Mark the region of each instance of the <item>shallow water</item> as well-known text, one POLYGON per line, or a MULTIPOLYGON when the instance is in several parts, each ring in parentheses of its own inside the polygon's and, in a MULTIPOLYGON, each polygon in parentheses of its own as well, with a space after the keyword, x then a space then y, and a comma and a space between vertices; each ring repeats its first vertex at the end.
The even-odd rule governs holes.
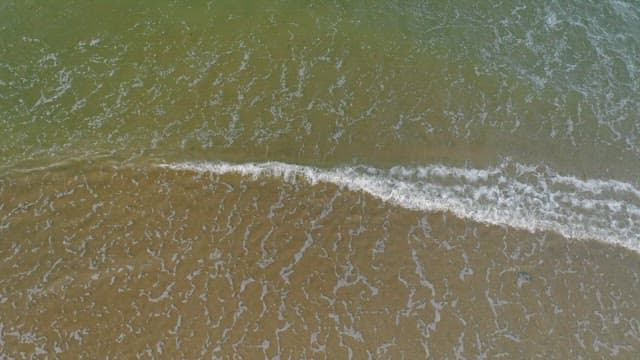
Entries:
POLYGON ((414 211, 382 202, 366 193, 326 183, 315 184, 283 183, 277 179, 152 168, 126 168, 74 164, 66 168, 36 173, 2 182, 2 272, 0 306, 3 317, 0 341, 8 355, 58 353, 62 356, 225 357, 233 353, 244 357, 383 358, 538 356, 556 357, 631 356, 640 345, 638 253, 590 241, 570 241, 550 233, 531 233, 462 220, 447 213, 414 211))
POLYGON ((18 166, 22 162, 109 154, 126 158, 144 153, 181 160, 280 161, 331 166, 353 161, 382 166, 439 162, 459 166, 469 161, 475 167, 496 166, 507 156, 524 163, 550 165, 558 171, 594 178, 614 178, 637 184, 640 93, 638 77, 640 11, 636 5, 619 1, 525 4, 515 1, 493 6, 442 2, 325 2, 307 5, 289 2, 203 2, 187 5, 176 2, 111 2, 107 5, 52 1, 8 3, 0 15, 2 22, 0 124, 3 130, 2 161, 5 166, 18 166))
POLYGON ((630 358, 640 350, 640 181, 640 6, 624 1, 523 2, 513 0, 496 4, 437 1, 326 1, 310 3, 253 0, 194 2, 167 1, 109 2, 40 1, 0 2, 0 356, 118 357, 441 358, 543 357, 548 358, 630 358))

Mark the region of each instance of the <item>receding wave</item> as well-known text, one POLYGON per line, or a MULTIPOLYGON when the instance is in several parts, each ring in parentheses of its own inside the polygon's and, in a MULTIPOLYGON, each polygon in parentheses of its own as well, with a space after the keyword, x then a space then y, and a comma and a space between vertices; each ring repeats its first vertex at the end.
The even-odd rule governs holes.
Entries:
POLYGON ((459 217, 472 219, 479 222, 507 226, 532 232, 541 231, 554 231, 568 238, 583 239, 592 239, 621 245, 640 252, 640 191, 630 184, 613 180, 584 180, 560 174, 545 166, 529 166, 505 160, 500 166, 484 169, 457 168, 438 165, 408 167, 400 166, 384 169, 361 165, 340 167, 327 169, 276 162, 234 164, 222 162, 191 162, 163 164, 158 166, 170 169, 219 174, 235 173, 254 178, 273 177, 289 182, 330 183, 354 191, 363 191, 384 201, 409 209, 427 211, 448 211, 459 217))

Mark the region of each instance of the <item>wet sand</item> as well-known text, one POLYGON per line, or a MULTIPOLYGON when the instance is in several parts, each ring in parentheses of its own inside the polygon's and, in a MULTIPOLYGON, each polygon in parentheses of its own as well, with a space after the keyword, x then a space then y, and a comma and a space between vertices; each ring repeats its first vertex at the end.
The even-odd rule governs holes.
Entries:
POLYGON ((282 182, 277 179, 253 179, 232 175, 220 176, 154 168, 75 164, 55 169, 0 177, 0 354, 17 358, 46 355, 62 358, 151 358, 384 358, 633 358, 640 348, 640 255, 627 249, 595 242, 569 240, 552 233, 535 234, 462 220, 445 213, 423 213, 388 205, 363 193, 350 192, 330 184, 308 185, 282 182))

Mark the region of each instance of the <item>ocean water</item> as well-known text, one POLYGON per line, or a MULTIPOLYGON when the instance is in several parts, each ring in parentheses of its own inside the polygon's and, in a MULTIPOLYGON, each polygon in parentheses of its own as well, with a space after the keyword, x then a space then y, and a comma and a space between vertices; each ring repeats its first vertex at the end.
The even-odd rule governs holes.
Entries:
POLYGON ((139 1, 66 1, 0 1, 0 357, 277 358, 633 358, 640 350, 640 7, 634 1, 507 1, 495 4, 464 1, 139 1))

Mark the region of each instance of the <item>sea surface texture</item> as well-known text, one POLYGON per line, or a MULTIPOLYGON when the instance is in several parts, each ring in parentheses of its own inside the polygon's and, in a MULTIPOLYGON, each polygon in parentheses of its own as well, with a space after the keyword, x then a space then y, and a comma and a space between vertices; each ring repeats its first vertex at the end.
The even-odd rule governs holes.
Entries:
POLYGON ((144 1, 0 0, 0 359, 46 358, 449 359, 537 358, 553 359, 638 358, 640 347, 640 2, 628 0, 530 1, 276 1, 144 1))

